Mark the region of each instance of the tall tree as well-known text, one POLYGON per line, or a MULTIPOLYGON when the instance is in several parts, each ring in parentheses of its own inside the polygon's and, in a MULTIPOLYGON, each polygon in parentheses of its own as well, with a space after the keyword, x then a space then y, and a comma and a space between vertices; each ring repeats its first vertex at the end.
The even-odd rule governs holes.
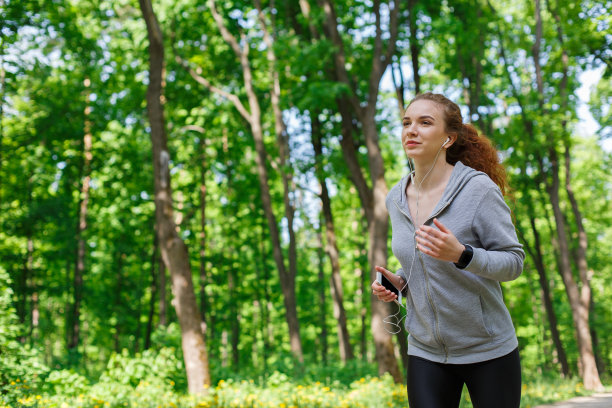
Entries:
MULTIPOLYGON (((570 258, 571 254, 568 239, 568 230, 565 217, 561 209, 559 192, 560 186, 560 160, 558 155, 555 137, 548 132, 547 145, 548 160, 550 160, 550 181, 546 183, 548 193, 550 197, 556 226, 557 238, 560 250, 560 271, 572 311, 579 351, 579 369, 586 389, 595 390, 603 389, 597 370, 589 324, 589 318, 591 291, 585 257, 579 256, 579 272, 582 288, 579 287, 573 276, 570 258)), ((545 99, 544 83, 540 59, 541 43, 543 35, 543 28, 541 4, 541 0, 535 0, 535 17, 536 21, 535 34, 535 41, 532 49, 538 95, 538 105, 543 114, 548 113, 544 105, 545 99)), ((562 32, 559 32, 560 45, 562 49, 563 73, 560 89, 560 95, 565 96, 567 89, 567 55, 563 46, 563 39, 562 32)), ((571 206, 574 211, 577 223, 581 224, 581 215, 576 206, 571 206)), ((580 243, 579 251, 584 250, 586 245, 585 236, 580 243)), ((541 159, 540 166, 541 171, 545 172, 545 167, 541 159)), ((562 101, 563 107, 567 108, 566 96, 562 101)), ((567 186, 571 189, 570 179, 566 179, 567 186)), ((570 175, 568 170, 566 177, 570 175)), ((564 130, 565 125, 561 125, 564 130)))
POLYGON ((173 203, 169 169, 170 157, 168 150, 164 118, 162 77, 164 66, 164 48, 162 32, 150 0, 139 0, 140 7, 147 29, 149 44, 149 83, 147 93, 147 107, 150 125, 154 168, 155 200, 156 215, 161 253, 164 262, 169 268, 172 280, 172 289, 175 300, 174 304, 181 328, 182 347, 188 382, 188 388, 190 393, 202 393, 210 383, 209 362, 205 343, 201 327, 201 319, 194 291, 187 247, 177 233, 173 215, 173 203))
POLYGON ((207 321, 206 316, 209 311, 208 304, 213 302, 207 302, 206 287, 208 281, 208 277, 206 261, 206 202, 207 198, 206 181, 206 177, 208 168, 206 150, 206 140, 204 136, 204 128, 198 129, 200 135, 199 139, 200 175, 200 227, 201 229, 199 234, 200 244, 199 254, 200 266, 199 276, 200 278, 199 292, 200 302, 200 307, 202 318, 202 331, 206 337, 206 327, 207 321))
POLYGON ((562 78, 561 79, 559 96, 561 101, 562 116, 561 121, 561 136, 564 153, 565 188, 571 207, 578 233, 578 247, 575 253, 575 263, 578 268, 578 274, 581 285, 580 292, 580 301, 581 305, 580 312, 582 319, 586 319, 586 327, 581 327, 580 330, 585 330, 589 333, 579 334, 583 341, 579 342, 581 358, 581 365, 585 386, 589 389, 603 390, 603 386, 600 380, 598 369, 595 359, 593 346, 592 329, 590 325, 589 316, 591 309, 592 294, 591 285, 592 271, 589 270, 587 259, 587 235, 584 227, 582 214, 572 186, 571 158, 570 154, 571 140, 568 129, 568 122, 570 111, 568 91, 569 71, 569 57, 560 14, 560 2, 557 0, 554 6, 548 1, 548 8, 555 22, 555 27, 557 34, 557 38, 561 51, 562 78))
MULTIPOLYGON (((381 2, 377 0, 373 2, 372 12, 375 22, 375 31, 371 59, 371 69, 366 82, 365 101, 360 99, 361 91, 347 70, 347 61, 346 48, 338 27, 338 21, 334 4, 329 0, 321 0, 321 5, 325 14, 325 29, 334 47, 333 57, 336 79, 350 91, 339 99, 338 108, 342 116, 343 128, 341 145, 344 157, 351 172, 352 181, 357 189, 367 218, 369 239, 368 258, 370 265, 370 281, 376 280, 374 265, 387 265, 388 214, 385 207, 385 200, 388 190, 384 176, 385 170, 379 142, 379 136, 375 118, 377 111, 377 104, 380 81, 395 52, 398 29, 398 14, 400 2, 394 1, 386 4, 389 17, 386 48, 384 43, 381 15, 381 2), (353 133, 353 116, 359 121, 365 139, 371 187, 366 183, 357 158, 353 133)), ((376 351, 376 357, 380 373, 389 372, 396 382, 401 382, 402 378, 395 354, 391 336, 383 327, 383 318, 389 314, 389 305, 379 301, 371 294, 372 330, 376 351)))
POLYGON ((311 112, 311 140, 315 154, 315 172, 320 185, 320 196, 325 227, 326 243, 325 251, 330 259, 331 268, 330 285, 333 302, 334 316, 337 322, 338 337, 340 349, 340 356, 343 362, 354 358, 348 330, 346 312, 344 306, 344 295, 342 285, 342 279, 340 273, 340 260, 329 193, 323 165, 322 129, 317 112, 311 112))
POLYGON ((91 122, 89 117, 91 110, 89 103, 89 98, 90 94, 89 89, 91 82, 89 78, 85 78, 84 83, 85 91, 84 96, 85 104, 84 115, 83 150, 82 154, 83 158, 81 174, 82 174, 82 183, 79 198, 79 209, 76 236, 77 242, 73 280, 73 299, 71 307, 71 311, 68 342, 67 345, 69 350, 76 350, 79 344, 80 338, 80 327, 81 305, 83 294, 83 276, 85 272, 86 242, 85 235, 87 228, 87 222, 89 198, 89 192, 91 176, 92 146, 91 122))
MULTIPOLYGON (((229 92, 215 86, 206 78, 202 74, 202 68, 192 69, 186 61, 176 54, 177 61, 182 64, 196 81, 218 95, 231 101, 248 124, 255 143, 256 154, 255 159, 260 189, 261 199, 268 225, 273 245, 273 254, 280 280, 285 308, 285 315, 289 331, 290 345, 293 354, 297 361, 304 362, 295 294, 295 281, 296 277, 295 260, 295 238, 291 238, 293 233, 291 223, 288 229, 290 236, 289 271, 285 264, 285 257, 283 253, 277 219, 272 206, 272 197, 270 191, 270 177, 268 173, 269 155, 264 142, 264 128, 262 124, 262 109, 257 93, 249 55, 251 44, 246 41, 239 42, 236 37, 228 29, 220 13, 214 0, 210 0, 208 4, 216 25, 224 40, 231 48, 238 59, 241 67, 244 87, 247 95, 248 110, 243 104, 238 95, 229 92)), ((289 201, 289 179, 283 175, 285 213, 287 217, 287 221, 292 223, 293 215, 293 210, 289 201)), ((276 112, 276 132, 282 134, 284 125, 276 112)), ((276 98, 279 91, 277 81, 273 79, 273 88, 270 93, 272 97, 276 98)), ((280 149, 285 149, 281 155, 288 155, 283 135, 280 141, 280 149)), ((269 58, 274 59, 272 48, 268 51, 269 58)), ((287 156, 281 162, 283 166, 287 163, 287 156)), ((265 26, 262 31, 267 33, 265 26)))
MULTIPOLYGON (((334 222, 325 166, 325 157, 323 151, 324 129, 319 118, 325 105, 325 95, 318 94, 312 98, 306 98, 310 102, 303 108, 308 110, 310 121, 310 130, 311 142, 314 153, 314 172, 320 187, 319 196, 323 218, 322 223, 325 227, 325 252, 329 259, 331 268, 330 287, 333 303, 333 311, 337 324, 338 341, 341 361, 345 362, 354 358, 354 354, 347 325, 347 318, 344 303, 344 295, 340 264, 340 255, 338 247, 336 229, 334 222), (315 101, 320 105, 315 107, 311 103, 315 101)), ((304 32, 296 20, 292 20, 292 26, 295 32, 304 37, 314 48, 321 40, 321 36, 312 20, 310 5, 307 0, 300 0, 299 5, 302 13, 306 18, 308 25, 308 32, 304 32)), ((304 68, 304 75, 309 83, 321 81, 326 85, 330 82, 325 76, 318 78, 313 69, 304 68)), ((333 98, 329 98, 329 105, 333 106, 333 98)), ((328 88, 326 87, 323 93, 328 96, 328 88)))
MULTIPOLYGON (((506 38, 510 37, 510 33, 502 33, 501 24, 497 26, 496 36, 499 46, 499 52, 505 76, 510 88, 510 95, 515 99, 519 109, 522 127, 528 139, 517 144, 517 148, 524 152, 524 156, 518 158, 521 177, 517 180, 519 189, 526 197, 525 203, 527 212, 529 216, 529 224, 533 237, 533 243, 529 244, 519 225, 518 229, 522 236, 528 253, 533 261, 537 271, 542 292, 542 300, 546 313, 553 342, 561 368, 562 375, 570 375, 570 370, 565 349, 562 343, 559 331, 557 315, 555 311, 547 272, 544 259, 539 230, 536 224, 536 204, 540 199, 539 190, 541 185, 545 184, 546 175, 540 172, 530 177, 528 169, 533 168, 534 164, 529 162, 530 157, 539 156, 538 149, 532 144, 539 139, 538 132, 534 117, 535 113, 528 104, 529 96, 520 94, 523 87, 512 73, 514 62, 510 60, 505 46, 506 38)), ((489 1, 488 6, 493 15, 500 16, 489 1)))
POLYGON ((283 115, 281 104, 281 95, 280 72, 275 51, 275 30, 274 23, 270 28, 263 12, 260 0, 254 0, 258 14, 258 19, 263 36, 268 64, 267 70, 271 85, 269 93, 273 111, 275 135, 278 145, 279 157, 278 170, 280 174, 283 186, 283 192, 284 214, 287 221, 287 230, 289 237, 288 260, 289 269, 287 276, 281 279, 281 285, 287 310, 291 310, 291 320, 296 320, 289 324, 291 328, 290 335, 293 350, 299 361, 303 362, 301 339, 299 335, 299 322, 293 311, 297 309, 295 290, 295 280, 297 276, 297 244, 294 226, 295 212, 295 205, 291 197, 294 193, 293 171, 290 160, 291 154, 289 140, 289 136, 283 115))

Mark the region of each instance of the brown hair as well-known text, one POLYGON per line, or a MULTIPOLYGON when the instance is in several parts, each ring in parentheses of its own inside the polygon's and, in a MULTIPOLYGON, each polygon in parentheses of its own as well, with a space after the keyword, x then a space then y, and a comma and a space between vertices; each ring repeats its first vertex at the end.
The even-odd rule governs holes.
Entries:
POLYGON ((485 173, 498 185, 503 195, 506 195, 509 189, 505 169, 499 161, 498 153, 490 139, 483 135, 479 135, 475 127, 470 124, 464 124, 459 106, 444 96, 444 95, 427 92, 416 96, 409 105, 418 100, 427 100, 432 101, 443 107, 445 126, 447 133, 456 135, 456 140, 447 150, 446 157, 446 161, 453 165, 459 161, 468 166, 485 173))

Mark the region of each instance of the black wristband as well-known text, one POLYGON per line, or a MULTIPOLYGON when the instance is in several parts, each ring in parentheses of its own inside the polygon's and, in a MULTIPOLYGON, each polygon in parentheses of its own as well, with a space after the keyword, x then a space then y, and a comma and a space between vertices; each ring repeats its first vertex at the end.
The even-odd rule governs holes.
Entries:
POLYGON ((459 261, 453 264, 458 268, 463 269, 471 262, 473 255, 473 249, 470 245, 464 244, 465 248, 465 249, 461 255, 459 261))

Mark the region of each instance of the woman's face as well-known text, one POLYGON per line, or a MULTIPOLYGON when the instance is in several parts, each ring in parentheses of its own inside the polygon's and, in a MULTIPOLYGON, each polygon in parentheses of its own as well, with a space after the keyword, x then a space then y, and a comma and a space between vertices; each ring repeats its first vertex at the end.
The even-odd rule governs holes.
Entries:
POLYGON ((429 100, 418 100, 411 103, 405 112, 403 119, 402 142, 403 147, 407 156, 414 159, 432 160, 443 145, 447 148, 452 144, 452 140, 444 144, 449 135, 446 133, 445 126, 444 114, 441 106, 434 102, 429 100))

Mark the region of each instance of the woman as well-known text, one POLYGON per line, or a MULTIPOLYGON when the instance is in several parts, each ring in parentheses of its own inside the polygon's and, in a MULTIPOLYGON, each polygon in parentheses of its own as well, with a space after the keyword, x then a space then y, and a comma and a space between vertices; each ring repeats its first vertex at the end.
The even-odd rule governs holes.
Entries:
MULTIPOLYGON (((474 127, 463 123, 459 107, 443 95, 426 93, 417 96, 406 109, 403 120, 402 143, 407 156, 414 161, 414 170, 391 189, 386 200, 392 226, 392 251, 403 267, 395 274, 379 266, 375 267, 399 289, 405 297, 407 313, 405 325, 409 335, 407 387, 410 408, 442 408, 459 406, 463 384, 467 386, 474 407, 520 407, 521 377, 518 343, 512 321, 504 302, 499 282, 516 279, 522 271, 524 252, 517 238, 510 211, 503 198, 507 185, 504 169, 499 162, 497 152, 488 139, 478 135, 474 127)), ((374 281, 372 291, 382 301, 389 302, 398 299, 395 294, 374 281)))

